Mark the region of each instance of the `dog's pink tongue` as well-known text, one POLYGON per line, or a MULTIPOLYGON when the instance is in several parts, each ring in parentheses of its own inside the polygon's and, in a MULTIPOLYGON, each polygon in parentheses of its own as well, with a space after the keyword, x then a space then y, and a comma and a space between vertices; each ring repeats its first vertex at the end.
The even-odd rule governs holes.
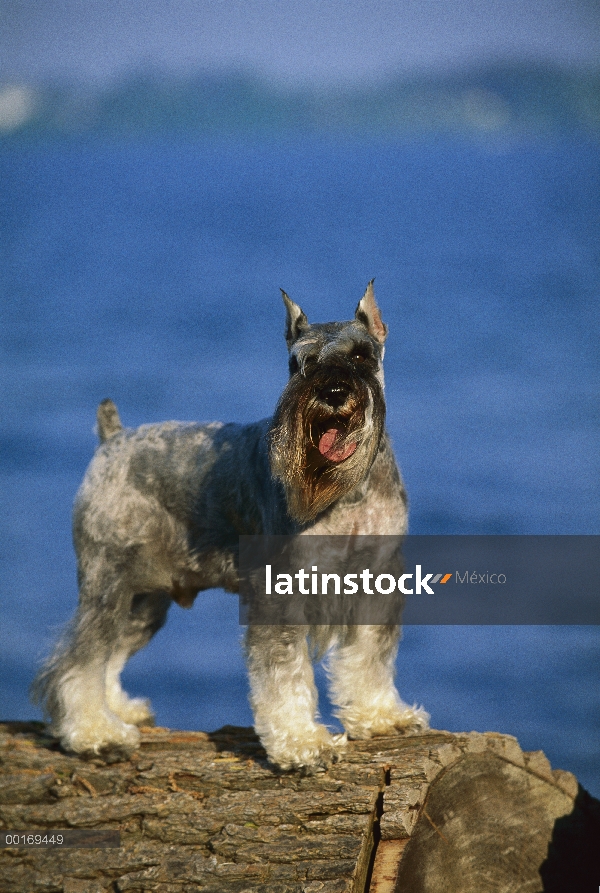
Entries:
POLYGON ((353 454, 357 447, 356 442, 351 442, 342 447, 336 447, 336 442, 338 442, 342 436, 342 432, 335 428, 331 428, 322 435, 319 442, 319 450, 322 455, 332 462, 338 463, 343 461, 353 454))

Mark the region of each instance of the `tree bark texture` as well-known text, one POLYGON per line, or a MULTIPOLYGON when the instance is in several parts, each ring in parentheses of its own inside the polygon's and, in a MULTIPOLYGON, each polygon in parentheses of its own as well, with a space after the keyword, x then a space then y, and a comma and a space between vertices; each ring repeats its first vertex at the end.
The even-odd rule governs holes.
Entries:
POLYGON ((252 729, 226 727, 212 734, 145 728, 139 750, 128 759, 83 759, 63 753, 41 723, 0 723, 0 830, 35 833, 73 829, 119 831, 120 847, 6 846, 0 850, 0 890, 4 893, 281 893, 541 893, 596 892, 600 883, 600 803, 583 791, 572 774, 552 769, 542 752, 523 753, 514 737, 492 733, 454 734, 436 731, 350 743, 330 770, 311 776, 280 772, 270 765, 252 729))

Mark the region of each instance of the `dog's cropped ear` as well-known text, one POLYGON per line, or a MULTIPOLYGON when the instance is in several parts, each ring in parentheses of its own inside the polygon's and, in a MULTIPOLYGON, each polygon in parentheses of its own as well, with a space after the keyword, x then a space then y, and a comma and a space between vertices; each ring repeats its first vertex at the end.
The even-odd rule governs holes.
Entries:
POLYGON ((306 316, 302 310, 296 303, 292 301, 283 289, 280 289, 287 312, 285 336, 288 348, 290 349, 300 334, 308 325, 308 321, 306 316))
POLYGON ((374 280, 371 280, 368 285, 366 291, 357 307, 355 315, 356 320, 363 324, 371 335, 383 346, 388 333, 388 328, 381 318, 380 312, 375 299, 373 285, 374 280))

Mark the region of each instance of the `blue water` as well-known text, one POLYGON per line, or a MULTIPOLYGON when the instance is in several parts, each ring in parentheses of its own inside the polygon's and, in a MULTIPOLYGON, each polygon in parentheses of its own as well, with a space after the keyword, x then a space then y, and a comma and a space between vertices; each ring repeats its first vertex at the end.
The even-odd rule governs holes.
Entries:
MULTIPOLYGON (((390 334, 386 359, 388 422, 410 494, 412 533, 599 533, 600 445, 598 320, 600 269, 600 156, 598 143, 581 141, 470 144, 432 139, 411 144, 300 141, 216 144, 78 141, 0 149, 1 350, 1 483, 2 715, 13 718, 38 716, 26 700, 35 665, 76 602, 75 565, 70 536, 71 501, 95 445, 93 426, 97 402, 110 395, 128 425, 168 418, 250 420, 269 415, 287 376, 280 285, 316 320, 349 318, 371 276, 390 334)), ((596 795, 600 794, 599 630, 595 628, 435 628, 407 627, 398 660, 399 689, 406 700, 425 704, 437 728, 515 733, 524 749, 544 749, 554 766, 569 769, 596 795)), ((167 626, 129 666, 124 679, 132 692, 151 696, 159 724, 205 729, 251 722, 234 597, 214 592, 200 597, 190 613, 174 607, 167 626)))

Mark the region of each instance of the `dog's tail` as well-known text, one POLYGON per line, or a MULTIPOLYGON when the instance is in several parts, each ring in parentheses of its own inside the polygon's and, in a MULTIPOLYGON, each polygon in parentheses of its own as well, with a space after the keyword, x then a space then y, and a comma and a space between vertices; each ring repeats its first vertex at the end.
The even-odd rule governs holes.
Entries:
POLYGON ((122 430, 122 426, 116 405, 109 399, 105 399, 100 404, 97 411, 97 431, 100 441, 104 442, 122 430))

